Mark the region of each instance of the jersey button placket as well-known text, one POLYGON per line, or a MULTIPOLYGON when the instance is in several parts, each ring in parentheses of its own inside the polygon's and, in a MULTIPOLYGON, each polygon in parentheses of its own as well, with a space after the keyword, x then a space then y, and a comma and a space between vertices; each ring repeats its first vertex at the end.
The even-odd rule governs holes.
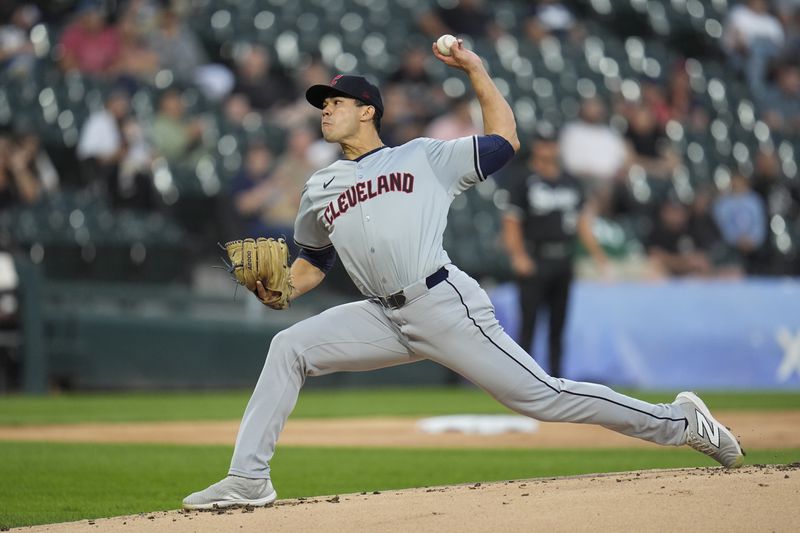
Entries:
MULTIPOLYGON (((364 241, 368 246, 369 253, 365 259, 371 270, 375 273, 376 267, 374 257, 376 250, 373 244, 375 241, 373 233, 373 224, 371 224, 371 212, 369 202, 359 202, 359 206, 362 218, 362 229, 364 237, 364 241)), ((364 172, 361 164, 356 164, 356 184, 364 179, 364 172)))
POLYGON ((364 214, 369 212, 369 208, 365 205, 362 205, 361 210, 362 208, 363 222, 362 226, 365 238, 365 242, 370 244, 369 249, 370 254, 374 254, 376 252, 375 248, 372 244, 374 241, 372 233, 371 214, 364 214))

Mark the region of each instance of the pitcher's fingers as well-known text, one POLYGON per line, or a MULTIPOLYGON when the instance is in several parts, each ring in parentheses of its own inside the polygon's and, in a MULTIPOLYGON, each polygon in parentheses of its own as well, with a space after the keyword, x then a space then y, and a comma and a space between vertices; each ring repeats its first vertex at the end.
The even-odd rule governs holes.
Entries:
POLYGON ((260 280, 259 279, 256 283, 258 296, 262 300, 267 297, 267 291, 260 280))

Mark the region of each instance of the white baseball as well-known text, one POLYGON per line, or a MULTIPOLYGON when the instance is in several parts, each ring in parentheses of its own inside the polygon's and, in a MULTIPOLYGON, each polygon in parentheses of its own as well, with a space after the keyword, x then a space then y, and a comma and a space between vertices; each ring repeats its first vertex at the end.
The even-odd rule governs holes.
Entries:
POLYGON ((436 43, 439 51, 442 55, 446 56, 450 56, 451 52, 450 48, 458 41, 455 36, 448 34, 440 36, 436 43))

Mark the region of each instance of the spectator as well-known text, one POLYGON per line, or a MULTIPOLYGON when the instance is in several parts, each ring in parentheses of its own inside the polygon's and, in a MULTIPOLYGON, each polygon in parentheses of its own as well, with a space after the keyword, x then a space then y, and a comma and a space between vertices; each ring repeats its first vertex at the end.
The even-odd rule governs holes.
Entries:
POLYGON ((786 34, 786 44, 783 49, 785 53, 796 55, 800 53, 800 3, 796 0, 787 0, 785 8, 779 8, 779 14, 784 26, 786 34))
POLYGON ((141 82, 151 84, 159 67, 159 54, 150 46, 140 28, 136 19, 133 15, 125 14, 118 23, 117 27, 119 32, 120 44, 119 56, 115 66, 115 71, 119 77, 132 80, 134 86, 141 82))
POLYGON ((580 182, 562 171, 559 161, 559 146, 555 138, 540 138, 532 143, 528 174, 518 174, 509 185, 510 203, 503 216, 503 238, 519 288, 521 317, 519 334, 520 346, 532 351, 538 309, 547 307, 549 311, 549 373, 554 376, 562 376, 561 364, 563 331, 567 314, 570 288, 573 278, 573 264, 576 235, 603 269, 608 259, 592 233, 593 206, 586 198, 580 182))
POLYGON ((452 99, 451 108, 447 113, 434 120, 428 127, 425 133, 426 137, 443 140, 450 140, 473 135, 479 135, 482 130, 475 122, 472 115, 472 98, 468 96, 461 97, 452 99))
POLYGON ((659 206, 657 217, 652 230, 647 241, 647 248, 648 258, 655 274, 659 276, 707 276, 713 273, 712 262, 706 250, 702 249, 689 232, 689 213, 685 206, 670 194, 665 202, 659 206))
POLYGON ((759 41, 766 43, 776 50, 783 46, 785 38, 784 31, 779 20, 770 13, 768 0, 747 0, 733 7, 730 11, 726 20, 722 40, 723 47, 728 55, 733 66, 739 70, 744 71, 753 44, 759 41))
POLYGON ((401 64, 386 80, 390 83, 394 83, 425 86, 429 89, 433 82, 431 77, 425 67, 425 63, 429 56, 430 51, 416 46, 411 46, 404 52, 401 64))
POLYGON ((687 65, 685 61, 679 61, 671 70, 668 74, 668 78, 666 82, 666 92, 667 104, 669 109, 670 117, 682 122, 686 120, 692 108, 694 100, 691 84, 691 78, 687 69, 687 65))
POLYGON ((93 188, 98 188, 108 194, 117 189, 117 180, 119 165, 125 154, 125 148, 120 126, 129 113, 130 103, 128 93, 122 90, 114 90, 107 98, 103 109, 92 113, 86 121, 81 131, 76 151, 78 159, 82 162, 83 176, 83 181, 93 188))
POLYGON ((35 165, 36 153, 32 152, 30 144, 19 146, 9 136, 1 136, 0 141, 0 208, 5 209, 18 205, 30 205, 36 203, 42 195, 43 189, 42 182, 37 174, 35 165))
MULTIPOLYGON (((319 112, 313 106, 309 106, 302 91, 298 91, 293 96, 293 100, 287 104, 273 110, 276 121, 283 127, 290 128, 301 126, 306 126, 311 123, 316 124, 319 120, 319 112)), ((330 71, 320 59, 315 57, 310 59, 302 68, 294 69, 291 87, 308 87, 318 84, 326 84, 331 80, 332 76, 330 71)), ((338 153, 339 149, 334 147, 334 152, 338 153)))
MULTIPOLYGON (((292 83, 293 86, 298 86, 303 87, 309 84, 326 83, 330 81, 332 75, 328 67, 317 57, 311 59, 307 66, 294 74, 296 78, 292 83)), ((299 98, 307 103, 304 96, 300 96, 299 98)))
POLYGON ((239 93, 232 93, 223 101, 222 115, 219 124, 219 135, 230 135, 234 137, 237 143, 242 146, 242 151, 249 142, 257 141, 266 142, 274 152, 282 152, 285 146, 287 129, 278 125, 282 124, 279 120, 273 121, 266 121, 262 115, 253 110, 246 95, 239 93))
POLYGON ((33 44, 30 39, 30 30, 39 19, 40 13, 37 7, 32 4, 21 4, 14 9, 9 23, 0 27, 0 70, 14 76, 26 76, 32 71, 36 58, 33 44))
POLYGON ((662 128, 658 124, 656 117, 647 106, 642 103, 631 105, 627 114, 628 128, 625 134, 629 152, 629 161, 642 167, 649 176, 666 179, 670 177, 680 163, 680 156, 671 148, 662 128))
POLYGON ((231 91, 234 83, 233 74, 223 65, 211 64, 201 43, 191 30, 183 21, 179 13, 173 9, 164 9, 161 13, 159 23, 156 29, 150 37, 150 44, 154 49, 159 51, 160 67, 171 71, 175 79, 180 85, 194 84, 198 85, 207 97, 215 100, 223 97, 231 91))
POLYGON ((622 175, 628 165, 628 153, 622 136, 608 125, 606 106, 598 97, 583 99, 578 120, 568 123, 563 129, 560 141, 560 149, 565 169, 569 173, 577 177, 599 182, 608 182, 622 175))
POLYGON ((113 73, 119 59, 121 45, 119 31, 114 27, 106 24, 104 9, 98 0, 81 0, 76 11, 75 21, 66 28, 61 38, 61 68, 65 71, 77 70, 83 73, 98 76, 103 76, 113 73))
POLYGON ((155 31, 158 24, 161 11, 161 0, 127 0, 122 17, 133 22, 132 23, 142 35, 149 35, 155 31))
POLYGON ((451 34, 457 36, 468 36, 472 38, 481 38, 486 37, 494 41, 503 34, 502 30, 494 21, 491 11, 486 9, 483 0, 461 0, 457 2, 439 3, 434 9, 426 11, 418 18, 418 25, 429 38, 435 39, 444 34, 451 34))
POLYGON ((159 109, 149 133, 154 148, 160 155, 164 156, 172 166, 193 167, 208 151, 203 141, 206 122, 198 117, 187 117, 181 93, 175 89, 167 89, 161 96, 159 100, 159 109))
POLYGON ((381 136, 388 146, 399 146, 415 138, 425 136, 427 123, 423 120, 411 114, 400 114, 395 121, 384 124, 382 119, 382 131, 387 132, 381 136))
POLYGON ((644 80, 641 85, 642 103, 650 112, 654 116, 657 126, 663 131, 667 124, 673 117, 673 113, 666 94, 665 86, 654 80, 644 80))
POLYGON ((242 230, 244 237, 285 237, 288 243, 292 243, 294 217, 287 217, 286 213, 292 210, 287 203, 294 207, 296 213, 300 195, 300 189, 291 187, 286 177, 276 177, 274 173, 274 156, 266 144, 251 144, 246 153, 245 163, 239 174, 235 176, 232 185, 232 194, 235 208, 243 226, 242 230))
POLYGON ((236 67, 236 83, 233 91, 245 94, 253 107, 262 111, 291 102, 296 97, 296 92, 293 82, 279 68, 273 68, 270 54, 264 46, 257 44, 250 44, 245 46, 235 55, 236 67))
MULTIPOLYGON (((800 188, 794 182, 795 180, 786 179, 782 172, 780 159, 776 150, 770 149, 763 149, 756 152, 752 183, 753 189, 761 198, 765 207, 766 223, 768 227, 773 219, 785 221, 789 227, 792 220, 796 220, 800 210, 800 188)), ((768 238, 765 244, 766 254, 769 258, 768 274, 789 274, 792 270, 787 264, 785 255, 776 249, 774 239, 768 238)), ((776 238, 789 229, 788 227, 781 228, 779 223, 774 231, 776 238)))
POLYGON ((800 60, 796 57, 788 56, 772 57, 768 48, 764 48, 760 43, 754 47, 748 72, 748 81, 760 114, 770 126, 779 131, 783 131, 787 133, 800 133, 800 60))
POLYGON ((761 197, 766 209, 768 219, 775 215, 788 219, 793 218, 800 214, 800 187, 792 180, 786 179, 782 172, 780 159, 776 150, 772 149, 762 149, 757 152, 755 157, 753 178, 752 182, 753 190, 761 197))
POLYGON ((311 151, 317 137, 309 128, 299 127, 289 132, 286 152, 279 159, 274 171, 275 181, 285 182, 288 195, 286 209, 291 212, 287 217, 293 219, 296 214, 301 190, 310 175, 319 169, 310 158, 311 151), (295 200, 290 199, 296 196, 295 200))
POLYGON ((308 177, 321 167, 313 161, 316 136, 313 131, 305 127, 297 127, 289 132, 286 152, 278 159, 270 179, 279 187, 275 194, 274 206, 269 212, 267 216, 270 225, 278 228, 282 227, 281 232, 286 235, 290 247, 294 247, 293 238, 293 224, 299 205, 301 192, 308 177))
POLYGON ((151 167, 153 160, 153 150, 147 139, 145 131, 139 122, 132 117, 128 117, 122 124, 121 134, 127 148, 125 156, 122 161, 119 169, 118 192, 119 202, 125 205, 134 206, 146 209, 150 209, 155 206, 151 167))
POLYGON ((238 137, 245 134, 244 127, 244 123, 246 119, 253 111, 249 101, 246 95, 239 93, 232 93, 225 98, 222 107, 222 122, 220 126, 221 132, 232 134, 238 137))
POLYGON ((24 161, 26 169, 35 176, 39 184, 40 190, 43 194, 53 195, 58 192, 60 184, 60 178, 58 172, 49 155, 42 147, 40 137, 31 131, 17 133, 15 152, 15 156, 19 158, 21 164, 24 161))
POLYGON ((670 71, 668 79, 666 83, 667 101, 669 117, 685 125, 689 120, 693 110, 699 106, 700 104, 695 97, 691 85, 691 79, 687 70, 685 62, 680 62, 670 71))
POLYGON ((718 226, 712 214, 712 207, 716 197, 716 189, 711 186, 699 186, 695 191, 692 201, 689 207, 689 216, 687 232, 691 240, 698 249, 706 253, 712 265, 712 274, 721 277, 741 277, 744 273, 735 254, 723 240, 718 226))
POLYGON ((130 114, 130 99, 128 93, 121 89, 115 89, 107 97, 104 108, 91 114, 82 128, 76 152, 83 170, 83 181, 110 199, 116 205, 131 203, 145 207, 151 205, 149 168, 152 152, 147 144, 140 126, 130 114))
POLYGON ((731 180, 730 191, 716 200, 713 206, 713 216, 719 227, 726 243, 738 251, 742 259, 745 270, 749 274, 763 273, 764 261, 764 246, 767 233, 767 223, 764 203, 761 197, 751 189, 748 179, 740 172, 734 172, 731 180))
POLYGON ((715 195, 712 187, 701 187, 696 189, 691 203, 689 207, 689 215, 687 232, 699 249, 703 250, 712 251, 722 245, 722 241, 720 232, 711 212, 711 207, 715 199, 715 195))
POLYGON ((171 71, 176 81, 183 84, 192 83, 196 69, 208 62, 207 56, 203 47, 191 29, 182 22, 180 14, 173 9, 165 8, 160 11, 157 24, 150 38, 152 46, 160 51, 160 67, 171 71))
POLYGON ((410 112, 417 117, 432 115, 432 111, 444 108, 450 101, 445 94, 440 83, 434 83, 425 66, 431 50, 412 45, 405 51, 400 67, 389 76, 386 87, 398 87, 406 93, 410 103, 413 107, 410 112))
MULTIPOLYGON (((275 110, 269 115, 274 118, 274 123, 284 130, 293 130, 297 128, 308 128, 310 124, 316 126, 320 119, 319 110, 309 105, 302 92, 297 92, 292 102, 275 110)), ((331 79, 331 73, 325 64, 318 58, 311 58, 304 68, 296 69, 291 85, 307 87, 319 84, 327 84, 331 79)), ((325 167, 342 156, 338 145, 326 142, 315 134, 315 140, 309 149, 308 157, 314 167, 319 168, 325 167)))
POLYGON ((584 33, 583 29, 568 6, 564 2, 557 0, 541 0, 528 8, 528 14, 524 20, 524 30, 527 38, 533 42, 538 43, 547 36, 552 36, 562 40, 570 39, 578 43, 582 38, 584 33))
POLYGON ((800 1, 796 0, 773 0, 775 10, 780 20, 785 21, 784 26, 796 14, 800 8, 800 1))
MULTIPOLYGON (((416 137, 407 137, 404 131, 401 131, 405 125, 414 120, 414 108, 410 99, 408 92, 404 90, 403 86, 398 84, 389 84, 385 89, 382 96, 384 104, 384 113, 381 119, 381 135, 385 142, 389 146, 397 146, 408 140, 416 137)), ((420 125, 420 136, 424 135, 424 129, 425 125, 420 125)))

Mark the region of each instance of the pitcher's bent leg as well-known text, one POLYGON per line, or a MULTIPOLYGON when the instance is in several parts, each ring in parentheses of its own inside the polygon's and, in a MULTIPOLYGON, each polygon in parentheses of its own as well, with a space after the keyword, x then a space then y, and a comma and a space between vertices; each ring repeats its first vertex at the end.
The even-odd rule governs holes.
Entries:
POLYGON ((450 278, 430 291, 427 297, 403 308, 408 325, 402 329, 412 340, 410 346, 416 352, 454 370, 484 389, 509 408, 538 420, 597 424, 627 435, 666 445, 682 445, 685 441, 686 419, 680 407, 672 404, 651 404, 617 393, 605 386, 554 378, 545 373, 528 354, 507 335, 497 321, 489 298, 476 282, 460 271, 451 272, 450 278), (430 331, 432 323, 442 332, 430 331), (441 313, 441 309, 448 309, 448 313, 441 313))
POLYGON ((362 301, 336 307, 298 323, 276 335, 273 339, 260 377, 243 416, 238 435, 229 473, 248 478, 269 478, 269 461, 273 456, 278 437, 295 405, 306 376, 322 375, 338 371, 363 371, 417 361, 399 341, 396 330, 372 302, 362 301))

